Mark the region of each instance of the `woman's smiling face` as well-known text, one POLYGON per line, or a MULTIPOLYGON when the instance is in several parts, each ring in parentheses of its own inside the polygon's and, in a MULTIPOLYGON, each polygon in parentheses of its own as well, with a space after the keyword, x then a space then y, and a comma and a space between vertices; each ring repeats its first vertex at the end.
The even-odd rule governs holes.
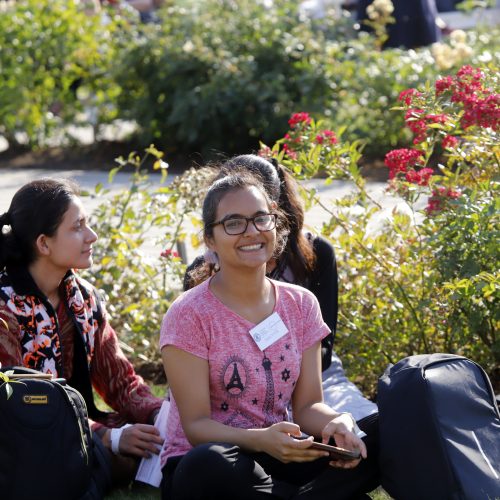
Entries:
MULTIPOLYGON (((249 221, 245 232, 238 235, 227 235, 222 224, 218 224, 213 227, 213 236, 207 238, 207 244, 211 250, 217 253, 221 269, 246 267, 255 268, 266 264, 273 254, 276 242, 276 229, 261 232, 249 221)), ((265 195, 255 186, 249 186, 244 188, 231 191, 224 195, 217 206, 216 221, 226 220, 235 217, 253 217, 258 215, 271 213, 273 207, 268 205, 265 195)))

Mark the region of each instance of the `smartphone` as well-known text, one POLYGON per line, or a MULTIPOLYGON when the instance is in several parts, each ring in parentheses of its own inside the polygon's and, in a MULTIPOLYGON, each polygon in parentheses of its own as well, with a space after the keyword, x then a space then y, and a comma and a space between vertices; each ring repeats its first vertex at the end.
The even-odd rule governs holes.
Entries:
MULTIPOLYGON (((348 461, 351 460, 355 460, 361 458, 361 453, 357 450, 353 451, 319 442, 313 441, 311 445, 311 448, 317 449, 329 452, 331 458, 335 460, 344 460, 348 461)), ((308 438, 307 434, 302 436, 294 439, 298 439, 303 440, 308 438)))

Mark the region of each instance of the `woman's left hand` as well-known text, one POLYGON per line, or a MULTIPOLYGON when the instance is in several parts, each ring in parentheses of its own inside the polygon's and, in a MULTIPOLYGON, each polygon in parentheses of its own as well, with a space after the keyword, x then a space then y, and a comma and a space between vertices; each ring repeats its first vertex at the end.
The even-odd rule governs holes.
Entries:
MULTIPOLYGON (((327 444, 332 436, 335 440, 336 446, 342 448, 349 450, 359 450, 362 458, 367 458, 367 451, 364 442, 352 431, 353 427, 353 422, 351 416, 347 414, 341 414, 330 421, 322 430, 322 442, 327 444)), ((334 460, 330 461, 330 465, 340 468, 354 468, 360 463, 361 458, 353 460, 334 460)))

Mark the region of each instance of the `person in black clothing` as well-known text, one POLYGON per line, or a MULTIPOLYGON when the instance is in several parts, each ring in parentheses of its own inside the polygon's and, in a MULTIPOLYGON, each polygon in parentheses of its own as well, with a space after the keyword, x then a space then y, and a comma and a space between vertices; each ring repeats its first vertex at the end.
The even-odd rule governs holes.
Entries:
MULTIPOLYGON (((337 265, 333 246, 323 237, 304 231, 304 210, 298 194, 296 181, 288 172, 273 159, 269 160, 256 155, 249 154, 235 157, 225 162, 221 169, 221 176, 230 171, 241 169, 257 175, 263 183, 269 195, 286 215, 290 231, 285 249, 278 259, 272 259, 268 264, 267 273, 270 278, 303 286, 311 291, 317 297, 323 318, 332 332, 322 342, 322 355, 323 387, 325 402, 337 410, 350 412, 357 421, 375 415, 378 409, 375 404, 364 397, 356 386, 347 379, 340 360, 333 350, 333 345, 337 328, 338 304, 338 282, 337 265)), ((184 281, 184 290, 189 289, 205 280, 217 270, 216 256, 208 252, 203 256, 197 257, 187 270, 184 281)))
MULTIPOLYGON (((429 45, 438 41, 441 39, 441 33, 436 21, 437 15, 436 0, 392 0, 394 8, 393 16, 396 22, 387 27, 389 37, 383 47, 403 47, 409 49, 429 45)), ((367 18, 366 9, 374 0, 359 0, 357 16, 361 22, 367 18)))

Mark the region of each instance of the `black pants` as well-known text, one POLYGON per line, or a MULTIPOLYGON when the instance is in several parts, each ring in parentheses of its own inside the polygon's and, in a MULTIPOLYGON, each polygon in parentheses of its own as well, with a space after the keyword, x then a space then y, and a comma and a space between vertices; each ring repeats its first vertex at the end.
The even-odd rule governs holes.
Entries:
POLYGON ((166 500, 232 500, 236 498, 240 500, 255 499, 316 499, 335 498, 335 500, 365 498, 365 494, 379 486, 378 454, 378 414, 364 418, 357 424, 367 435, 364 439, 368 452, 368 458, 352 469, 341 469, 330 467, 328 458, 322 458, 313 462, 285 464, 264 453, 250 453, 242 451, 238 446, 226 443, 209 443, 197 446, 183 456, 171 457, 163 468, 162 498, 166 500))

